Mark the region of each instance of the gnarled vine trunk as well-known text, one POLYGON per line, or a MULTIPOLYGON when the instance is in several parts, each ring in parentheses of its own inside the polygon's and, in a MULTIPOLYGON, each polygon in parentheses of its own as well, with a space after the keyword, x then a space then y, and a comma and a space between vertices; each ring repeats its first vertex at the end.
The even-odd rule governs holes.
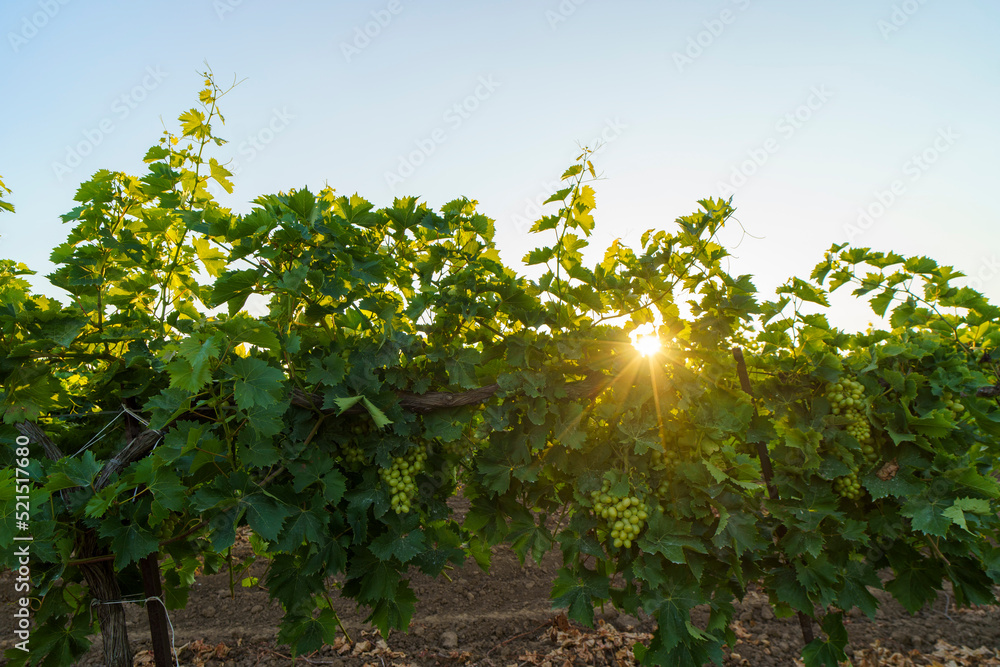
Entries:
MULTIPOLYGON (((123 605, 117 602, 110 604, 103 603, 121 600, 121 591, 114 572, 113 561, 106 560, 97 562, 81 564, 80 567, 93 597, 97 602, 95 611, 99 622, 102 638, 104 659, 106 667, 133 667, 133 657, 128 638, 125 614, 123 605)), ((84 535, 78 550, 81 558, 88 558, 105 555, 96 545, 96 535, 89 529, 84 535)))

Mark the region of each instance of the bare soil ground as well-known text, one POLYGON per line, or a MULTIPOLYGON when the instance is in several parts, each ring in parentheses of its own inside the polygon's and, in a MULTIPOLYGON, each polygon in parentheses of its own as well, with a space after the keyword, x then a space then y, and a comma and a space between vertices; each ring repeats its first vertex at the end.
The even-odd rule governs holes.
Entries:
MULTIPOLYGON (((637 641, 646 641, 654 628, 653 620, 619 614, 609 608, 598 614, 597 628, 589 629, 570 622, 550 605, 549 590, 559 564, 559 555, 551 552, 539 566, 530 562, 522 567, 513 553, 502 548, 496 550, 490 573, 484 573, 471 561, 451 572, 451 581, 414 574, 410 580, 420 600, 409 633, 393 633, 385 640, 362 622, 366 612, 355 609, 350 600, 338 600, 338 611, 353 641, 342 638, 312 655, 291 659, 288 648, 274 643, 282 611, 262 586, 231 588, 227 573, 198 578, 186 609, 170 611, 181 667, 359 666, 464 665, 505 666, 634 665, 630 647, 637 641)), ((946 594, 913 617, 882 591, 873 592, 884 602, 874 620, 854 612, 849 615, 850 655, 854 667, 926 665, 1000 665, 1000 606, 957 610, 946 594)), ((753 591, 739 605, 733 628, 740 640, 727 652, 726 665, 795 666, 803 642, 796 618, 776 619, 764 595, 753 591)), ((126 605, 130 636, 136 655, 135 665, 153 665, 146 612, 137 605, 126 605)), ((0 574, 0 651, 12 645, 13 582, 10 572, 0 574)), ((102 665, 99 636, 93 648, 79 663, 83 667, 102 665)), ((267 563, 256 562, 249 573, 262 578, 267 563)), ((236 555, 250 552, 245 537, 237 542, 236 555)), ((706 620, 696 610, 695 623, 706 620)))

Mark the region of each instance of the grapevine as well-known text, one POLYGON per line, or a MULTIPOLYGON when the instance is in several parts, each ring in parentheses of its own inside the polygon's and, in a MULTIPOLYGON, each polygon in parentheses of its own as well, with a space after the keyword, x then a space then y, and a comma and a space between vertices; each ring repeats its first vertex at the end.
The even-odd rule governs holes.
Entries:
MULTIPOLYGON (((843 611, 877 612, 880 587, 914 613, 947 587, 958 605, 991 603, 1000 580, 1000 418, 999 309, 931 259, 834 244, 807 278, 793 277, 768 301, 747 276, 732 276, 718 235, 735 211, 730 201, 705 199, 668 229, 649 229, 634 248, 617 239, 590 265, 597 175, 588 149, 568 168, 530 234, 540 242, 519 267, 505 264, 495 243, 495 222, 464 197, 436 207, 402 196, 382 208, 358 196, 305 188, 259 196, 245 215, 218 205, 206 183, 232 191, 231 174, 215 156, 218 89, 209 74, 197 108, 181 114, 181 130, 148 149, 142 175, 102 170, 82 185, 65 219, 74 229, 51 253, 57 268, 47 277, 65 301, 33 293, 24 264, 0 259, 0 437, 13 444, 28 439, 34 546, 32 569, 40 663, 60 667, 77 664, 99 622, 108 666, 132 665, 122 606, 91 604, 137 594, 138 563, 159 564, 168 599, 183 602, 192 590, 192 571, 221 568, 241 526, 250 528, 255 551, 271 560, 265 585, 285 612, 278 638, 296 657, 317 651, 340 631, 325 585, 332 576, 383 633, 408 628, 416 600, 406 573, 414 567, 433 577, 471 557, 487 569, 494 547, 506 543, 523 559, 563 552, 551 599, 575 621, 592 625, 595 605, 655 616, 661 630, 634 653, 643 664, 694 667, 722 660, 737 599, 762 586, 780 614, 798 614, 806 637, 802 660, 809 667, 846 661, 843 611), (885 328, 848 334, 827 318, 831 292, 847 288, 868 301, 885 328), (639 355, 629 335, 650 325, 669 347, 639 355), (106 428, 125 406, 149 425, 137 433, 106 428), (469 511, 456 514, 447 500, 460 492, 469 511), (696 627, 693 612, 704 605, 711 621, 696 627)), ((18 568, 14 459, 14 446, 0 448, 0 554, 6 567, 18 568)), ((25 666, 30 658, 10 648, 7 664, 25 666)))

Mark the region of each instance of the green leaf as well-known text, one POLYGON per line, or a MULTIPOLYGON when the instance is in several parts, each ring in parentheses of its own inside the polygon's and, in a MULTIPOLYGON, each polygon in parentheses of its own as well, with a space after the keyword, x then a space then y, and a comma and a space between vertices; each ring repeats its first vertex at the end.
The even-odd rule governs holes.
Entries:
POLYGON ((325 590, 322 574, 316 573, 307 573, 299 565, 294 557, 288 554, 277 554, 267 571, 266 584, 270 598, 279 600, 289 614, 298 612, 311 615, 312 607, 312 596, 325 590))
POLYGON ((549 247, 545 247, 543 248, 538 248, 531 251, 522 258, 522 262, 527 266, 531 266, 539 264, 543 264, 551 260, 555 253, 553 249, 549 247))
POLYGON ((291 513, 287 506, 275 499, 265 492, 258 492, 245 497, 242 502, 246 505, 248 523, 254 531, 269 541, 275 540, 279 536, 284 521, 291 513))
POLYGON ((690 612, 693 607, 705 601, 699 593, 696 582, 687 577, 682 579, 677 571, 665 573, 668 584, 657 591, 662 596, 649 611, 654 611, 658 624, 656 636, 660 641, 664 651, 670 651, 679 645, 686 645, 693 628, 690 624, 690 612))
POLYGON ((383 428, 388 425, 394 423, 385 414, 366 397, 362 397, 362 403, 372 418, 377 428, 383 428))
POLYGON ((520 516, 511 522, 510 528, 507 538, 511 543, 511 547, 517 555, 523 566, 526 555, 530 552, 539 564, 544 555, 552 546, 553 540, 547 528, 536 523, 533 516, 526 513, 526 516, 520 516))
POLYGON ((558 608, 566 608, 568 617, 588 627, 593 627, 594 615, 594 604, 608 599, 610 595, 610 581, 608 577, 582 567, 576 572, 564 567, 559 570, 550 595, 553 600, 553 605, 558 608))
POLYGON ((237 404, 242 410, 247 410, 256 406, 267 407, 274 405, 278 401, 277 397, 283 393, 285 376, 281 370, 272 367, 262 360, 250 357, 236 359, 231 365, 225 367, 225 371, 235 378, 234 393, 237 404))
POLYGON ((791 286, 786 290, 804 301, 826 306, 830 305, 826 295, 823 291, 798 278, 793 278, 791 286))
POLYGON ((369 548, 378 559, 383 561, 395 558, 402 563, 407 563, 424 550, 426 546, 423 531, 413 530, 404 535, 392 532, 384 533, 370 543, 369 548))
POLYGON ((147 530, 134 523, 125 524, 116 519, 105 519, 99 528, 99 535, 103 537, 110 537, 112 541, 112 550, 115 555, 115 568, 120 570, 131 563, 135 562, 159 549, 157 538, 147 530))
POLYGON ((219 163, 214 157, 209 159, 211 177, 230 195, 233 191, 233 184, 228 178, 234 174, 219 163))
POLYGON ((359 395, 358 396, 334 398, 333 400, 339 409, 338 415, 343 413, 361 401, 364 397, 359 395))
POLYGON ((376 626, 384 636, 388 636, 391 629, 406 630, 415 610, 416 596, 405 580, 397 588, 392 598, 380 600, 373 605, 372 612, 365 620, 376 626))
POLYGON ((923 497, 917 497, 906 502, 900 512, 904 516, 911 518, 914 529, 933 536, 944 536, 952 522, 943 512, 946 507, 943 501, 933 501, 923 497))
POLYGON ((218 277, 212 288, 210 306, 217 306, 228 302, 229 315, 236 315, 243 307, 247 299, 256 289, 261 273, 258 269, 246 269, 244 270, 230 270, 218 277))
POLYGON ((561 180, 566 180, 582 172, 584 167, 579 164, 574 164, 565 171, 561 177, 561 180))
POLYGON ((943 510, 942 515, 964 530, 970 532, 967 525, 965 515, 966 512, 983 515, 991 513, 990 502, 984 499, 975 499, 967 497, 965 498, 957 499, 952 506, 943 510))
POLYGON ((881 293, 870 300, 870 305, 874 313, 880 317, 884 317, 896 293, 895 289, 887 287, 881 293))
POLYGON ((937 590, 940 585, 941 578, 939 570, 931 567, 914 552, 911 556, 894 566, 895 577, 886 583, 885 587, 911 614, 915 614, 926 604, 937 598, 937 590))
POLYGON ((873 499, 879 500, 888 497, 907 498, 919 493, 923 490, 924 484, 914 476, 911 470, 903 468, 889 480, 882 480, 878 475, 878 470, 872 470, 861 477, 862 486, 871 494, 873 499))
POLYGON ((89 487, 104 465, 95 459, 94 451, 88 450, 79 458, 66 457, 55 463, 44 487, 46 491, 54 492, 67 488, 78 486, 89 487))
POLYGON ((794 609, 805 613, 811 616, 813 612, 813 604, 804 585, 800 582, 793 569, 787 567, 773 570, 767 579, 770 589, 773 590, 778 600, 789 605, 794 609))
POLYGON ((276 641, 292 646, 292 656, 306 655, 319 650, 325 645, 334 644, 340 626, 339 621, 334 611, 330 609, 324 609, 314 618, 310 616, 287 616, 282 620, 280 629, 276 641))
POLYGON ((221 276, 228 262, 227 256, 220 250, 212 246, 208 239, 204 238, 194 238, 191 243, 195 249, 199 259, 207 272, 211 276, 217 278, 221 276))
POLYGON ((882 589, 881 581, 873 570, 865 564, 852 562, 848 566, 848 571, 843 580, 843 584, 837 595, 836 604, 840 609, 849 610, 854 607, 858 608, 870 618, 874 619, 876 613, 879 606, 879 600, 869 591, 869 587, 876 589, 882 589))
POLYGON ((708 553, 701 540, 691 536, 691 524, 671 518, 664 513, 653 513, 648 522, 648 529, 640 539, 638 545, 643 552, 661 554, 673 563, 685 563, 687 559, 684 553, 685 548, 701 553, 708 553))
POLYGON ((147 457, 132 465, 132 476, 131 483, 137 484, 145 484, 153 496, 150 525, 155 526, 167 516, 170 511, 181 511, 187 503, 188 488, 183 484, 175 471, 169 468, 162 466, 160 461, 153 457, 147 457))
POLYGON ((847 659, 845 649, 848 639, 848 634, 843 623, 843 613, 827 613, 822 622, 823 631, 827 634, 828 640, 816 639, 811 642, 803 649, 802 654, 806 667, 837 667, 847 659))
POLYGON ((281 525, 281 530, 277 546, 279 550, 293 551, 304 543, 315 544, 321 544, 328 538, 325 531, 326 526, 323 520, 313 511, 296 508, 281 525))
POLYGON ((206 119, 204 114, 200 111, 196 109, 192 109, 182 113, 178 118, 182 124, 183 136, 192 136, 199 139, 206 135, 207 130, 203 125, 206 119))

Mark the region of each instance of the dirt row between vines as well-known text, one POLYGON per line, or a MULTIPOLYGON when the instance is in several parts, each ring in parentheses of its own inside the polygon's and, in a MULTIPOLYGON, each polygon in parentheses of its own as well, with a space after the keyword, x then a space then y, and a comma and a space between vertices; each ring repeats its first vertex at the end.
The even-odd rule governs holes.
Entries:
MULTIPOLYGON (((359 667, 474 665, 501 667, 635 664, 631 648, 637 642, 647 643, 656 625, 650 617, 620 614, 609 605, 597 611, 595 629, 567 621, 562 611, 553 608, 549 594, 562 560, 558 551, 547 553, 540 565, 528 558, 523 565, 508 547, 495 547, 489 573, 471 560, 437 579, 412 571, 409 580, 418 600, 409 631, 383 638, 363 620, 368 613, 347 599, 334 598, 336 610, 352 640, 340 635, 335 643, 293 662, 288 647, 275 643, 282 612, 263 585, 268 563, 263 558, 231 581, 228 572, 197 577, 185 609, 169 611, 180 667, 278 667, 320 665, 359 667), (243 576, 257 577, 260 583, 247 589, 239 583, 243 576)), ((885 591, 873 590, 881 605, 873 620, 854 609, 847 616, 851 664, 855 667, 927 665, 1000 667, 1000 605, 958 609, 947 591, 913 617, 885 591)), ((776 618, 764 593, 752 589, 738 605, 732 628, 739 641, 725 651, 726 666, 777 667, 801 665, 797 658, 803 644, 797 618, 776 618)), ((146 610, 135 603, 125 605, 136 665, 153 666, 146 610)), ((0 573, 0 653, 13 644, 14 581, 11 572, 0 573)), ((247 527, 240 529, 231 555, 237 563, 252 556, 247 527)), ((92 649, 78 663, 80 667, 101 667, 100 636, 94 636, 92 649)), ((470 507, 467 499, 457 496, 449 502, 459 522, 470 507)), ((695 609, 693 623, 704 628, 707 610, 695 609)))
MULTIPOLYGON (((655 626, 651 619, 620 614, 609 608, 598 612, 597 628, 589 629, 570 622, 550 605, 549 590, 561 561, 555 552, 547 555, 540 566, 529 561, 523 568, 510 550, 498 547, 489 574, 470 562, 450 573, 451 581, 414 573, 410 579, 419 600, 410 631, 381 638, 362 622, 365 615, 348 600, 335 600, 353 643, 342 638, 312 655, 298 658, 297 665, 371 666, 408 665, 632 665, 631 645, 648 639, 655 626)), ((855 611, 847 616, 853 665, 1000 665, 1000 607, 956 609, 949 595, 941 594, 936 602, 912 617, 883 591, 873 591, 884 603, 873 621, 855 611)), ((263 667, 292 665, 288 648, 274 643, 282 612, 261 585, 231 591, 228 573, 199 577, 185 609, 169 612, 182 667, 263 667)), ((776 666, 795 665, 802 642, 796 619, 776 619, 764 595, 752 590, 739 605, 733 628, 740 641, 727 652, 726 665, 776 666)), ((130 636, 137 652, 135 665, 153 665, 145 609, 126 604, 130 636)), ((1 647, 12 645, 14 580, 9 572, 0 575, 0 606, 3 610, 1 647)), ((83 667, 102 665, 98 636, 93 649, 78 663, 83 667)), ((263 578, 266 562, 254 563, 249 574, 263 578)), ((249 545, 241 538, 234 552, 237 557, 249 552, 249 545)), ((694 624, 705 623, 708 614, 696 609, 694 624)))

